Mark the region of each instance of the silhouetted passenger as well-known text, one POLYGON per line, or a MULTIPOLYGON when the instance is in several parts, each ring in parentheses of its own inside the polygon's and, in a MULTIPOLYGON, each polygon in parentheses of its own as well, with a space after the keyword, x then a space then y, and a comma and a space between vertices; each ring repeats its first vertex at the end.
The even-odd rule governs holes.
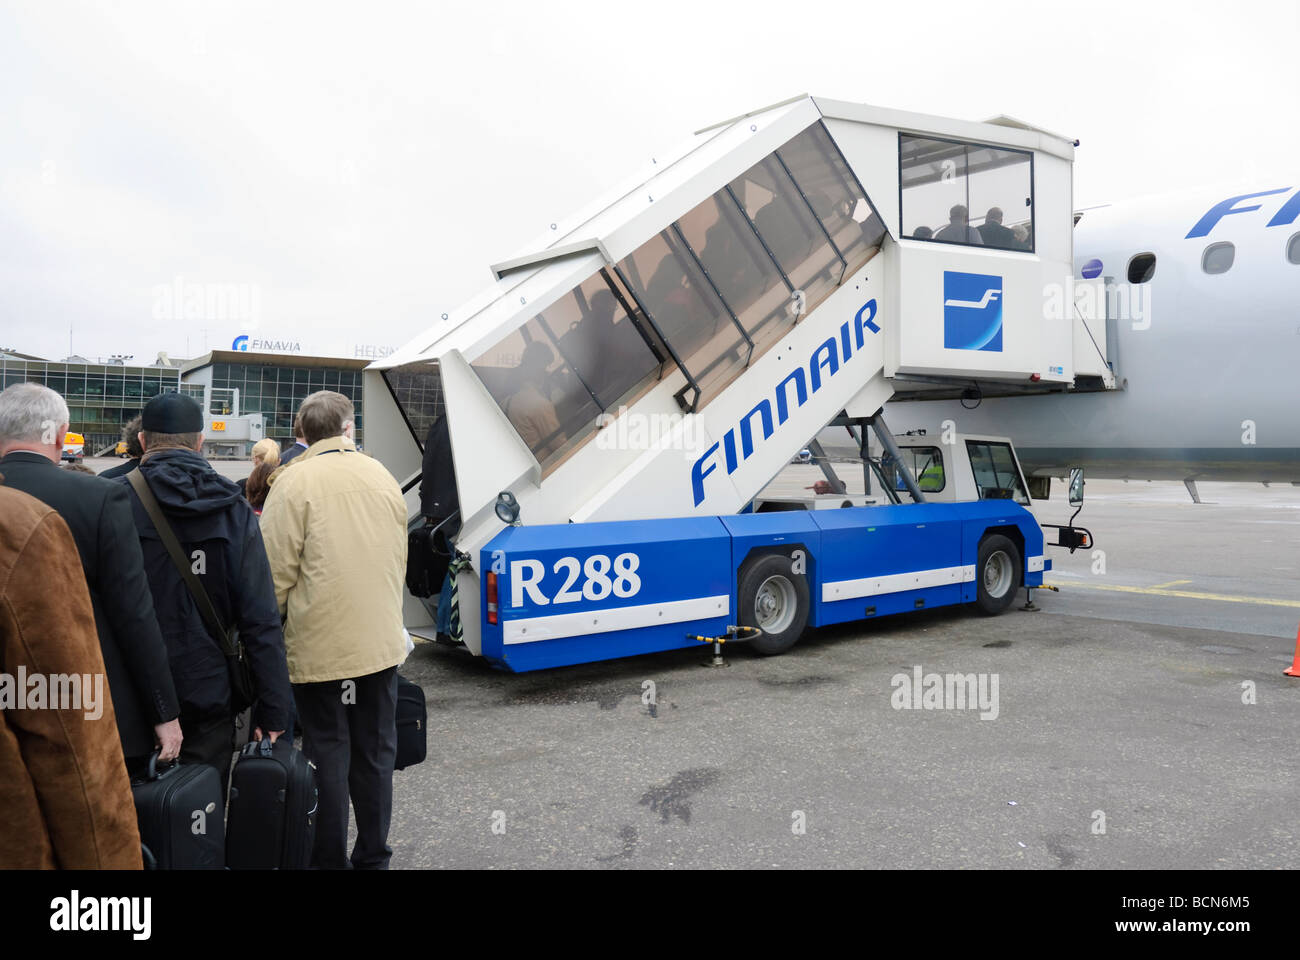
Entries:
POLYGON ((515 372, 516 391, 507 399, 504 408, 507 417, 540 462, 557 449, 561 442, 560 427, 554 406, 549 395, 549 367, 555 357, 548 345, 534 340, 525 347, 520 363, 515 372))
MULTIPOLYGON (((737 233, 737 226, 721 216, 706 232, 704 245, 698 254, 722 296, 737 314, 743 313, 764 293, 766 279, 737 233)), ((746 231, 750 228, 741 224, 746 231)))
POLYGON ((807 218, 807 212, 801 220, 789 207, 789 203, 779 194, 760 209, 754 219, 754 226, 784 271, 789 274, 807 259, 813 248, 813 238, 806 233, 802 220, 807 218))
POLYGON ((1002 224, 1003 212, 1001 208, 995 206, 990 208, 986 215, 985 222, 977 228, 984 245, 1006 249, 1016 249, 1018 245, 1013 231, 1002 224))
POLYGON ((933 238, 933 231, 927 226, 917 226, 911 235, 913 239, 929 240, 933 238))
POLYGON ((934 239, 944 241, 978 245, 984 244, 979 231, 969 225, 967 208, 963 205, 957 204, 950 208, 949 223, 934 235, 934 239))

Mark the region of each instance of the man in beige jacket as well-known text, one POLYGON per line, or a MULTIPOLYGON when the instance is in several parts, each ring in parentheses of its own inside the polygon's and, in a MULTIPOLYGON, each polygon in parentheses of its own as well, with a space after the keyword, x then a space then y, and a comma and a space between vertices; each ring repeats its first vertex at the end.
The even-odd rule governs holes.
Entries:
POLYGON ((396 669, 406 655, 402 608, 407 545, 405 504, 396 480, 379 462, 357 451, 352 439, 354 411, 351 401, 335 391, 318 391, 305 398, 298 413, 308 447, 274 483, 263 508, 261 526, 281 614, 287 618, 284 633, 287 660, 307 756, 316 764, 319 807, 312 864, 320 868, 347 868, 348 805, 350 796, 359 832, 350 863, 355 868, 386 869, 392 852, 387 844, 392 802, 392 777, 396 751, 396 669))

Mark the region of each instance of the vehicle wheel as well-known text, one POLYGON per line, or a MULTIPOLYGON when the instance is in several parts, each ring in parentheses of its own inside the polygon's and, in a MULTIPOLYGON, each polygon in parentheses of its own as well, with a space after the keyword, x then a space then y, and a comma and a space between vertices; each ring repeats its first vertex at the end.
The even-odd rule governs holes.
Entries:
POLYGON ((784 653, 796 643, 806 627, 809 610, 809 590, 806 575, 794 573, 792 557, 781 554, 766 554, 747 561, 740 571, 738 595, 740 625, 758 627, 763 632, 746 642, 759 655, 770 656, 784 653))
POLYGON ((997 615, 1004 611, 1013 601, 1020 582, 1021 561, 1020 552, 1014 543, 1005 536, 994 534, 985 537, 980 543, 976 571, 977 595, 976 605, 984 615, 997 615))

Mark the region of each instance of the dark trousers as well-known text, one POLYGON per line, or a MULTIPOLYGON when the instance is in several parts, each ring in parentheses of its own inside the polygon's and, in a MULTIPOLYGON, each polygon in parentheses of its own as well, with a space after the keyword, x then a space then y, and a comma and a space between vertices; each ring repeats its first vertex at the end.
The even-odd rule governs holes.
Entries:
POLYGON ((187 715, 183 710, 180 718, 183 740, 179 760, 184 763, 205 763, 216 767, 221 778, 221 793, 223 800, 227 796, 235 739, 235 717, 225 716, 201 718, 187 715))
POLYGON ((350 797, 359 835, 351 856, 351 866, 360 869, 387 869, 392 852, 387 842, 392 806, 392 781, 396 750, 396 727, 397 667, 392 667, 374 674, 348 680, 293 685, 305 755, 315 764, 319 803, 312 866, 323 869, 346 869, 349 864, 346 847, 350 797))

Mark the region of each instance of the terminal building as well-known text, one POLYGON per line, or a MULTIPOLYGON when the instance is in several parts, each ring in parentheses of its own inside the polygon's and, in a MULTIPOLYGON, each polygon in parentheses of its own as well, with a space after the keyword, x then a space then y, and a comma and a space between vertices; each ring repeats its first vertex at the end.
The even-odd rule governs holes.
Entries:
POLYGON ((205 453, 211 456, 245 456, 252 443, 265 436, 278 440, 283 448, 293 443, 292 421, 299 404, 309 393, 326 388, 347 395, 356 406, 356 441, 363 443, 361 372, 370 360, 237 351, 214 351, 190 360, 173 359, 161 352, 152 364, 139 364, 124 356, 93 360, 77 356, 54 361, 8 349, 0 349, 0 389, 22 382, 39 382, 62 394, 69 406, 71 431, 84 435, 86 456, 109 455, 121 437, 122 427, 141 412, 145 402, 164 391, 179 391, 195 397, 205 408, 205 453))

